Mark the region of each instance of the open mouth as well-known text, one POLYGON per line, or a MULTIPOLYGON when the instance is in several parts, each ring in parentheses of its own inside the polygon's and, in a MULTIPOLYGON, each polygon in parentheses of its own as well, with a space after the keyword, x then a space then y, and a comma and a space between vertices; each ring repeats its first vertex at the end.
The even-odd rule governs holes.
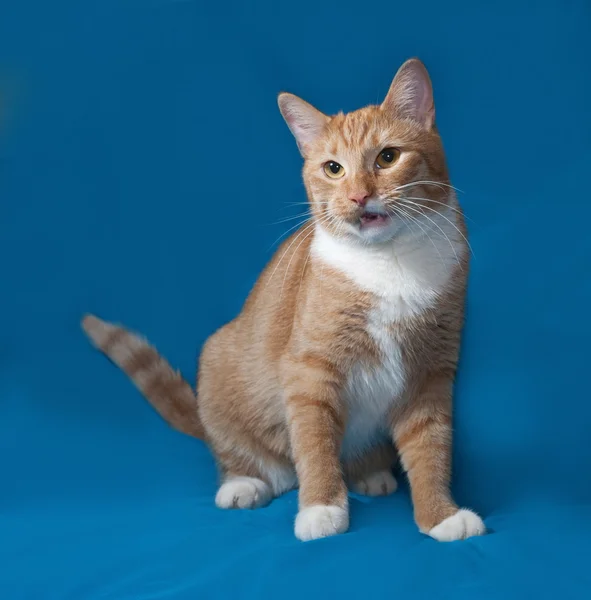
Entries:
POLYGON ((390 216, 387 214, 370 212, 366 211, 360 216, 360 224, 361 228, 370 228, 383 226, 390 221, 390 216))

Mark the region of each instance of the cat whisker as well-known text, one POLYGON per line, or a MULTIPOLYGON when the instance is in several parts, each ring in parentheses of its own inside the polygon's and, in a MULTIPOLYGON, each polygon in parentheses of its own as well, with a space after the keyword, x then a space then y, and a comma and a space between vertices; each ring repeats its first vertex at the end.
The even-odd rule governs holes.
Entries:
POLYGON ((266 289, 272 280, 277 270, 284 258, 287 253, 293 245, 299 238, 304 232, 314 225, 314 221, 312 219, 308 224, 304 225, 301 230, 294 238, 289 245, 284 251, 276 265, 264 289, 266 289))
MULTIPOLYGON (((460 261, 454 246, 450 239, 442 228, 431 218, 423 212, 405 203, 404 206, 408 209, 413 211, 421 215, 436 226, 441 232, 448 242, 453 252, 457 262, 461 267, 461 261, 460 261)), ((438 214, 442 214, 436 211, 438 214)))
MULTIPOLYGON (((283 203, 287 206, 307 205, 307 206, 311 207, 311 203, 308 201, 304 201, 306 202, 287 202, 283 203)), ((330 203, 327 201, 315 201, 314 204, 323 205, 327 205, 330 203)))
POLYGON ((426 209, 431 211, 439 215, 452 225, 464 240, 473 256, 474 256, 473 250, 467 238, 455 224, 441 212, 427 206, 423 206, 411 201, 407 198, 402 198, 401 201, 408 205, 407 202, 422 209, 426 209))
MULTIPOLYGON (((314 227, 311 228, 307 227, 308 231, 306 235, 301 239, 299 243, 294 250, 287 265, 285 272, 284 277, 281 288, 279 298, 281 299, 284 286, 287 276, 289 272, 290 266, 299 248, 314 231, 314 227)), ((311 225, 314 226, 317 224, 324 223, 331 220, 333 218, 330 213, 326 216, 322 216, 319 220, 313 221, 311 225)), ((299 235, 296 237, 300 237, 299 235)))
POLYGON ((302 220, 303 221, 297 223, 284 232, 277 238, 276 239, 266 251, 270 251, 277 243, 280 240, 293 230, 296 229, 301 226, 309 220, 309 219, 306 218, 302 220))
MULTIPOLYGON (((324 272, 324 266, 325 264, 322 260, 320 263, 320 276, 319 281, 320 299, 322 305, 323 303, 323 294, 324 272)), ((341 233, 345 228, 345 223, 341 218, 337 224, 337 235, 341 233)), ((333 222, 337 222, 333 215, 333 222)))
POLYGON ((284 218, 281 219, 272 223, 270 223, 270 225, 274 225, 279 224, 290 221, 295 219, 312 216, 312 213, 309 211, 307 211, 296 215, 284 218))
POLYGON ((452 185, 441 182, 439 182, 428 180, 417 180, 397 187, 395 190, 400 191, 412 186, 419 185, 432 185, 437 187, 444 188, 452 189, 458 192, 463 193, 463 191, 456 187, 452 185))
POLYGON ((282 254, 265 287, 266 289, 284 258, 287 253, 293 245, 303 234, 311 229, 313 230, 314 225, 318 222, 321 222, 322 218, 319 220, 311 220, 308 224, 304 225, 302 229, 294 238, 289 245, 282 254))
MULTIPOLYGON (((415 217, 404 211, 403 212, 402 205, 398 202, 393 204, 392 203, 392 208, 396 208, 396 210, 401 211, 407 216, 407 218, 411 219, 419 224, 419 220, 415 217)), ((421 223, 422 226, 427 228, 427 230, 441 237, 441 232, 434 229, 431 225, 426 223, 421 223)))
POLYGON ((443 206, 463 216, 468 220, 474 223, 473 219, 469 217, 461 210, 455 207, 440 201, 434 200, 430 198, 416 197, 410 197, 405 195, 400 199, 417 200, 422 201, 426 201, 443 206))
POLYGON ((309 260, 311 253, 311 247, 308 251, 302 270, 300 278, 300 280, 298 288, 298 292, 297 297, 299 297, 304 274, 306 269, 307 264, 309 260))
POLYGON ((417 225, 423 233, 429 240, 435 249, 439 256, 442 266, 445 267, 445 262, 438 247, 433 240, 427 231, 423 227, 417 218, 409 214, 405 211, 399 206, 392 206, 392 208, 398 216, 402 218, 406 217, 410 222, 412 226, 412 222, 417 225))

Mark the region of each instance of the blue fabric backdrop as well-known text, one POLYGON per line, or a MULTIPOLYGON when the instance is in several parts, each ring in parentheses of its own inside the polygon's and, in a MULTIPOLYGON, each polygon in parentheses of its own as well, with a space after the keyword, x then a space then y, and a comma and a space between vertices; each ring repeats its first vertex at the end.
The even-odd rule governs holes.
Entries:
POLYGON ((157 0, 45 1, 0 2, 0 597, 7 599, 289 598, 375 597, 424 598, 583 598, 590 588, 591 476, 589 369, 591 248, 589 226, 591 4, 586 0, 497 1, 486 7, 471 1, 371 3, 353 2, 219 2, 157 0), (87 310, 145 332, 169 360, 193 380, 198 349, 208 335, 236 314, 271 252, 270 245, 288 225, 276 221, 299 212, 287 203, 304 201, 298 151, 275 106, 279 90, 295 92, 329 113, 381 100, 399 64, 414 54, 425 60, 434 81, 438 119, 455 185, 462 189, 475 255, 469 289, 468 321, 456 400, 455 490, 459 501, 480 511, 492 533, 484 538, 442 545, 417 533, 406 488, 387 500, 352 498, 352 528, 343 536, 302 545, 292 535, 297 496, 293 492, 260 511, 223 513, 212 505, 217 476, 205 445, 169 430, 118 370, 90 348, 79 329, 79 317, 87 310))

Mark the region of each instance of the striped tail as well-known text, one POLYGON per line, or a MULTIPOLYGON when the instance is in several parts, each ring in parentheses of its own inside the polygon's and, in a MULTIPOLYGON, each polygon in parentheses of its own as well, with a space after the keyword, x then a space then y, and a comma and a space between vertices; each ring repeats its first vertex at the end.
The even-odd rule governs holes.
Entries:
POLYGON ((179 373, 172 368, 145 339, 128 331, 122 327, 105 322, 92 315, 86 315, 82 321, 82 327, 94 345, 99 349, 127 374, 138 388, 163 418, 174 428, 186 434, 200 439, 204 439, 204 431, 197 412, 197 398, 190 386, 179 373))

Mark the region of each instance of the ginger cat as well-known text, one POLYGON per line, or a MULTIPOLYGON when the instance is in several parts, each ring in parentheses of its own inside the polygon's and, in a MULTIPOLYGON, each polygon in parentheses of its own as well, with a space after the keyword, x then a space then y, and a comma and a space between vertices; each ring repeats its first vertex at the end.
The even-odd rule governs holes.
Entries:
POLYGON ((183 432, 204 439, 214 453, 222 475, 215 501, 219 508, 257 508, 299 485, 299 506, 294 535, 304 541, 346 532, 349 524, 347 487, 363 495, 392 494, 397 486, 391 470, 398 454, 410 481, 415 518, 420 531, 444 542, 483 534, 486 528, 478 514, 458 507, 450 495, 452 391, 460 343, 469 255, 463 216, 449 180, 441 141, 435 126, 432 88, 428 73, 420 61, 412 58, 399 69, 383 104, 329 117, 294 95, 281 93, 277 103, 305 159, 303 173, 312 219, 285 242, 262 273, 238 317, 209 337, 201 353, 196 396, 190 387, 143 338, 89 315, 82 324, 93 343, 122 368, 166 420, 183 432))

